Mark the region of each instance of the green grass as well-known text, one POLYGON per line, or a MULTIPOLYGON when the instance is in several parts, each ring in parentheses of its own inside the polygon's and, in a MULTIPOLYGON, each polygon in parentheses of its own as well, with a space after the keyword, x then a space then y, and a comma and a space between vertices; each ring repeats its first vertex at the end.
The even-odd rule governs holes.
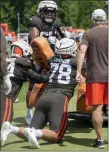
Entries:
MULTIPOLYGON (((69 121, 68 128, 63 140, 63 143, 57 144, 52 144, 45 142, 47 141, 40 140, 39 142, 41 147, 40 150, 37 149, 37 151, 95 151, 96 152, 103 151, 107 152, 108 150, 108 129, 107 124, 104 124, 103 129, 103 135, 106 142, 106 146, 105 150, 100 150, 96 148, 93 148, 91 145, 96 137, 95 132, 93 129, 92 124, 89 122, 73 120, 74 121, 69 121)), ((12 123, 13 124, 17 126, 23 126, 24 122, 25 113, 26 113, 25 94, 28 86, 27 83, 25 83, 19 95, 19 97, 20 101, 18 103, 14 103, 14 119, 12 123)), ((5 146, 0 150, 4 151, 31 151, 28 145, 28 142, 15 136, 10 136, 7 141, 5 146)), ((76 109, 76 93, 75 91, 75 96, 70 100, 69 107, 69 111, 71 111, 76 109)), ((31 150, 33 151, 36 151, 36 149, 31 150)))

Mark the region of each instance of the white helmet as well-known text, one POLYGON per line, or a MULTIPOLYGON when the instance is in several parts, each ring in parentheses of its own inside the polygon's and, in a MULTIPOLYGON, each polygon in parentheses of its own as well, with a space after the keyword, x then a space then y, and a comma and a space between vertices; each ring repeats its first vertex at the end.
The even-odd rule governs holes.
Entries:
POLYGON ((106 14, 104 10, 100 9, 97 9, 93 11, 92 16, 92 20, 102 21, 106 20, 106 14))
POLYGON ((53 21, 56 17, 57 8, 57 4, 53 1, 52 0, 50 1, 41 1, 38 6, 37 13, 39 13, 40 17, 45 20, 45 21, 49 23, 53 22, 53 21))
POLYGON ((30 45, 26 42, 22 40, 18 40, 14 42, 13 42, 11 46, 11 50, 12 56, 18 56, 18 57, 22 56, 27 57, 32 55, 33 51, 30 45))
POLYGON ((76 57, 77 51, 77 46, 76 42, 72 39, 66 38, 62 38, 61 40, 57 40, 56 42, 55 53, 59 55, 69 55, 73 57, 76 57))

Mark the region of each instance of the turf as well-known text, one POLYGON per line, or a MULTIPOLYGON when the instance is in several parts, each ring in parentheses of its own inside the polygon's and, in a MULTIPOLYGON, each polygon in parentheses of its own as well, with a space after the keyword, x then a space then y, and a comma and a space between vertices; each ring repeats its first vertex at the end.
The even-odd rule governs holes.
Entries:
MULTIPOLYGON (((69 120, 67 131, 65 135, 62 143, 58 144, 47 143, 46 141, 40 140, 39 142, 41 147, 40 150, 37 149, 37 151, 83 151, 93 151, 97 152, 102 151, 107 152, 108 150, 108 125, 106 124, 103 125, 103 135, 106 143, 106 147, 105 150, 100 150, 96 148, 93 148, 91 145, 96 137, 95 133, 92 126, 91 122, 72 120, 70 122, 69 120)), ((25 113, 26 113, 25 95, 27 88, 27 84, 26 82, 23 86, 21 91, 19 95, 19 101, 18 103, 14 103, 14 118, 12 124, 16 125, 17 126, 23 126, 24 122, 25 113)), ((3 151, 31 151, 29 147, 28 142, 13 135, 8 138, 8 139, 5 146, 0 149, 3 151)), ((76 106, 76 90, 75 92, 75 96, 70 100, 69 107, 69 111, 75 110, 76 106)), ((32 150, 33 152, 35 150, 36 152, 36 148, 32 150)))

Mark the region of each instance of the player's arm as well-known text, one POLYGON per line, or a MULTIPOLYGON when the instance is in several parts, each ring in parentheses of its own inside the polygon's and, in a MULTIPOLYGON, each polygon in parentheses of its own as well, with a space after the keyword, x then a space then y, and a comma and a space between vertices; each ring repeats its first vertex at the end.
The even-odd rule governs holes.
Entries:
POLYGON ((28 78, 36 83, 40 83, 47 82, 48 81, 48 77, 47 76, 38 74, 37 72, 32 70, 32 65, 31 61, 26 58, 24 58, 20 59, 22 58, 16 60, 16 65, 18 65, 21 69, 26 79, 27 78, 28 78))
POLYGON ((35 27, 31 27, 29 30, 29 36, 30 40, 32 40, 37 37, 39 36, 39 30, 35 27))
POLYGON ((37 73, 31 69, 30 69, 26 72, 26 76, 30 79, 34 81, 36 83, 43 83, 48 81, 49 79, 50 78, 46 75, 41 75, 37 73))
POLYGON ((31 17, 28 22, 29 33, 29 37, 30 41, 39 36, 40 34, 39 27, 38 29, 39 25, 37 20, 36 22, 36 19, 33 17, 31 17))

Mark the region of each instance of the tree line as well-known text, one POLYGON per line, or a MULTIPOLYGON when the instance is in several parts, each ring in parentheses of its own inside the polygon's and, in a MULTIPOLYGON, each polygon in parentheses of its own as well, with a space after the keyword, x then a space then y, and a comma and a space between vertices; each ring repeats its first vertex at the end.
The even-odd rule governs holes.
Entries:
MULTIPOLYGON (((105 10, 105 1, 97 0, 74 0, 54 0, 58 5, 58 9, 57 16, 61 19, 62 23, 62 26, 77 28, 81 28, 88 29, 91 23, 91 15, 94 9, 96 9, 100 8, 105 10)), ((37 15, 37 9, 38 5, 41 0, 1 0, 1 23, 8 23, 10 31, 11 30, 17 32, 18 28, 18 15, 19 13, 20 31, 21 32, 28 32, 28 21, 31 16, 37 15)))

